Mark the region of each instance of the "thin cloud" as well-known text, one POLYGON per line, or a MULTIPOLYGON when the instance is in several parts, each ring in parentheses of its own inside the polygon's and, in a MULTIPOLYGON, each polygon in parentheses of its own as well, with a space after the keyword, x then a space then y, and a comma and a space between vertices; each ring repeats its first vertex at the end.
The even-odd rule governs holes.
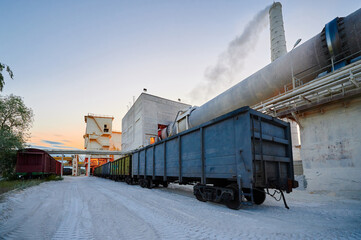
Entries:
POLYGON ((73 147, 65 146, 60 146, 56 148, 59 149, 63 149, 76 150, 81 150, 81 149, 73 147))
MULTIPOLYGON (((31 148, 35 148, 45 150, 52 149, 69 150, 83 150, 78 148, 72 147, 71 147, 63 145, 52 144, 52 146, 51 147, 43 146, 31 143, 30 143, 27 145, 31 148)), ((49 141, 47 142, 51 142, 53 141, 49 141)))
POLYGON ((42 140, 43 143, 46 143, 52 145, 64 145, 64 143, 60 142, 46 140, 42 140))
POLYGON ((32 148, 41 149, 49 149, 51 148, 47 147, 35 144, 30 143, 29 142, 28 147, 32 148))

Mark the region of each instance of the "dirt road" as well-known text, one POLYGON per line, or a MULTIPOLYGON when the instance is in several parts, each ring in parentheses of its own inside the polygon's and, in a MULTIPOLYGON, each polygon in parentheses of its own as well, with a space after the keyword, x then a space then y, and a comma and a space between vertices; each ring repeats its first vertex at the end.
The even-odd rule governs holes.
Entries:
POLYGON ((286 196, 291 210, 285 209, 282 203, 268 197, 263 205, 259 206, 246 207, 237 211, 231 210, 222 205, 211 203, 201 203, 194 198, 190 187, 172 185, 167 189, 160 188, 149 190, 119 182, 93 177, 65 177, 64 181, 49 182, 21 191, 10 193, 0 199, 0 238, 5 239, 247 239, 308 239, 333 239, 337 238, 346 239, 361 239, 361 201, 348 200, 326 195, 311 194, 306 191, 298 191, 286 196))

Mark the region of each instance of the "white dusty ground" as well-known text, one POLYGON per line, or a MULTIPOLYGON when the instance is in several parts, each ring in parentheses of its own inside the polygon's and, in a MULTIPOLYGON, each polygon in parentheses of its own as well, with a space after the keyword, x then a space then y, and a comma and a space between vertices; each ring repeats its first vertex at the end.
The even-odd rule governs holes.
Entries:
POLYGON ((193 196, 190 187, 172 185, 167 189, 160 188, 149 190, 119 182, 93 177, 65 177, 65 181, 49 182, 21 191, 15 191, 0 198, 0 238, 7 239, 292 239, 361 239, 361 201, 345 199, 336 196, 324 194, 312 194, 306 191, 296 191, 286 196, 291 210, 285 209, 282 202, 278 202, 268 197, 263 205, 248 207, 236 211, 219 204, 198 202, 193 196))

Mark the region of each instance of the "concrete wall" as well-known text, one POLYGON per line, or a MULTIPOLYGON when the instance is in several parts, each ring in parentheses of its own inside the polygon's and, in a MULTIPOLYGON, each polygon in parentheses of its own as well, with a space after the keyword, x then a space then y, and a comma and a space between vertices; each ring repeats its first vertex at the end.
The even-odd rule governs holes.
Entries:
POLYGON ((305 168, 334 167, 354 167, 361 168, 361 99, 358 100, 351 103, 346 107, 339 106, 332 109, 325 109, 323 113, 312 114, 300 119, 301 124, 303 128, 301 131, 301 139, 302 145, 301 156, 305 168))
MULTIPOLYGON (((85 116, 86 128, 84 139, 84 148, 90 150, 109 150, 111 134, 112 134, 112 125, 113 117, 110 117, 98 115, 89 115, 85 116)), ((97 155, 97 158, 109 158, 109 156, 103 155, 97 155)))
POLYGON ((141 117, 142 115, 142 109, 143 107, 142 100, 138 98, 137 100, 123 118, 122 121, 122 150, 125 151, 132 150, 130 149, 134 146, 141 146, 142 144, 141 132, 140 131, 142 128, 143 123, 142 125, 143 118, 141 117))
POLYGON ((174 121, 178 111, 189 108, 190 105, 162 98, 148 94, 142 93, 127 113, 122 120, 122 150, 125 151, 131 150, 145 146, 149 144, 150 137, 157 137, 158 124, 167 125, 174 121))
POLYGON ((308 181, 309 190, 342 192, 346 191, 354 197, 361 198, 361 97, 345 103, 339 103, 327 106, 316 113, 308 114, 300 118, 301 127, 301 142, 302 144, 301 153, 305 174, 308 181))
POLYGON ((112 130, 112 124, 113 118, 111 117, 103 117, 89 116, 85 116, 86 120, 86 134, 101 135, 105 134, 104 129, 104 125, 107 125, 107 129, 109 129, 107 133, 111 134, 112 130))
MULTIPOLYGON (((122 133, 117 131, 112 131, 111 137, 110 139, 110 143, 109 150, 113 150, 120 151, 121 149, 121 145, 122 133)), ((118 159, 122 156, 118 155, 114 155, 114 160, 118 159)))
POLYGON ((113 150, 120 151, 121 149, 121 142, 122 134, 123 133, 119 132, 112 131, 111 137, 110 140, 110 145, 109 150, 113 150))

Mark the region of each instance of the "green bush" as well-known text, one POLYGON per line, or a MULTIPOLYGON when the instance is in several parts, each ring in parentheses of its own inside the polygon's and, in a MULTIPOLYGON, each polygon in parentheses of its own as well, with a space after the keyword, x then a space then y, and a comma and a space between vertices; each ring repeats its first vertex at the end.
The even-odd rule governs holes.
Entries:
MULTIPOLYGON (((17 179, 15 173, 15 167, 17 159, 16 155, 16 151, 7 149, 1 149, 0 152, 0 172, 4 178, 11 180, 15 180, 17 179)), ((1 136, 1 130, 0 132, 0 138, 1 136)))
POLYGON ((63 178, 59 176, 53 175, 51 175, 47 177, 46 180, 47 181, 56 181, 63 180, 63 178))

